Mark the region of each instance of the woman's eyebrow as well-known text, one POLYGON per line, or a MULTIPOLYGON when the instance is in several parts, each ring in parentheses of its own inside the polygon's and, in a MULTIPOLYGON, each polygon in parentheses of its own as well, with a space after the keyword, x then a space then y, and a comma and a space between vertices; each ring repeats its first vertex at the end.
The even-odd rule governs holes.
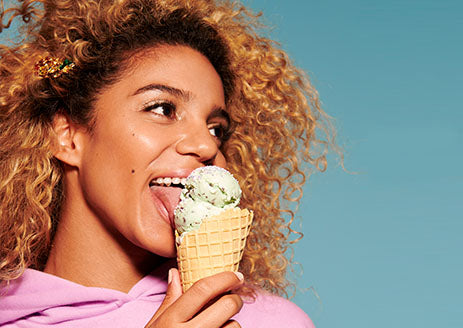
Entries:
POLYGON ((186 101, 190 100, 192 96, 190 92, 180 89, 166 85, 160 84, 149 84, 147 85, 142 87, 136 90, 133 94, 133 96, 144 92, 153 90, 157 90, 169 93, 172 95, 183 98, 181 99, 185 101, 186 101))
POLYGON ((228 124, 229 122, 230 124, 230 117, 228 113, 224 108, 220 107, 215 107, 209 116, 209 118, 217 118, 217 117, 226 119, 228 124))

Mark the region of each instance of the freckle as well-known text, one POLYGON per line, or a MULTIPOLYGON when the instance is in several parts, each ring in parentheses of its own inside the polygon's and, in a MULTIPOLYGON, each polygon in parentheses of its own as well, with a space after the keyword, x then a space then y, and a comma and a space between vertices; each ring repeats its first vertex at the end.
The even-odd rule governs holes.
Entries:
POLYGON ((132 133, 132 136, 135 136, 135 133, 132 133))
POLYGON ((134 168, 133 170, 132 168, 131 173, 134 174, 135 172, 134 168))

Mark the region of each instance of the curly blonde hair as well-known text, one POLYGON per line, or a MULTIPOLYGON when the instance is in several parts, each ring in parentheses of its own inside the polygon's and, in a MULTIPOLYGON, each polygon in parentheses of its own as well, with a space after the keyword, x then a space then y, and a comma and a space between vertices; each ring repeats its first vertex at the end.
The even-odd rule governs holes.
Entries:
POLYGON ((62 196, 62 167, 52 154, 53 140, 52 119, 55 113, 65 110, 72 120, 92 127, 92 104, 98 91, 118 78, 127 64, 127 54, 161 44, 183 44, 198 50, 210 60, 223 80, 228 112, 235 130, 223 146, 229 169, 241 183, 243 194, 241 206, 254 210, 255 217, 240 268, 250 283, 283 296, 290 284, 285 276, 290 262, 287 257, 291 235, 303 236, 291 228, 294 218, 294 209, 302 195, 302 187, 310 172, 305 169, 307 165, 322 172, 326 167, 326 153, 333 144, 334 132, 325 113, 321 110, 318 94, 304 73, 296 68, 275 42, 258 34, 259 18, 237 2, 207 0, 127 0, 109 1, 25 0, 16 7, 2 11, 1 28, 8 27, 15 16, 22 16, 26 37, 16 45, 0 46, 0 282, 18 278, 27 267, 41 269, 46 261, 54 229, 58 223, 62 196), (41 79, 34 73, 34 63, 48 55, 72 60, 76 66, 74 70, 56 79, 41 79))

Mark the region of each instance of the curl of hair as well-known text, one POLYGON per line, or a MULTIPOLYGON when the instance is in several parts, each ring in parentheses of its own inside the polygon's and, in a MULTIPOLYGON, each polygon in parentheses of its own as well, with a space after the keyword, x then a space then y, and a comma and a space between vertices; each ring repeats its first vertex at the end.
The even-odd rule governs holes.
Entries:
POLYGON ((26 37, 17 46, 0 46, 0 282, 15 279, 28 267, 41 269, 46 261, 54 229, 59 220, 59 210, 62 203, 62 170, 60 164, 53 156, 53 132, 51 121, 56 111, 65 110, 72 119, 92 127, 92 103, 101 89, 116 80, 128 65, 127 54, 162 44, 187 45, 203 53, 213 64, 223 81, 228 110, 235 131, 223 146, 229 169, 241 183, 243 195, 240 207, 252 208, 255 217, 240 268, 250 283, 283 296, 290 285, 285 275, 291 260, 287 258, 292 233, 303 237, 291 228, 295 215, 294 211, 302 195, 302 187, 310 173, 306 168, 307 164, 316 170, 325 171, 327 150, 334 145, 334 133, 328 117, 321 108, 317 92, 304 73, 296 68, 277 44, 257 33, 260 27, 258 17, 239 4, 223 1, 203 0, 127 0, 109 1, 25 0, 15 8, 2 11, 0 28, 8 27, 15 16, 22 16, 27 26, 26 37), (41 79, 34 73, 34 64, 45 55, 71 59, 76 65, 76 69, 57 79, 41 79), (186 34, 193 27, 200 32, 186 34))

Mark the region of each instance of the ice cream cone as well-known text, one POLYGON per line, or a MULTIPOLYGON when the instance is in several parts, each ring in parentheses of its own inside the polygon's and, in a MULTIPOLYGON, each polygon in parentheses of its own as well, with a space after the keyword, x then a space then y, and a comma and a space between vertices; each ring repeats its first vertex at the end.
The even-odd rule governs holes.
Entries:
POLYGON ((237 271, 242 257, 246 241, 250 228, 253 216, 253 212, 246 209, 234 208, 223 212, 216 216, 205 218, 199 229, 183 234, 181 242, 177 242, 177 258, 180 275, 184 293, 195 282, 200 279, 224 271, 237 271))

